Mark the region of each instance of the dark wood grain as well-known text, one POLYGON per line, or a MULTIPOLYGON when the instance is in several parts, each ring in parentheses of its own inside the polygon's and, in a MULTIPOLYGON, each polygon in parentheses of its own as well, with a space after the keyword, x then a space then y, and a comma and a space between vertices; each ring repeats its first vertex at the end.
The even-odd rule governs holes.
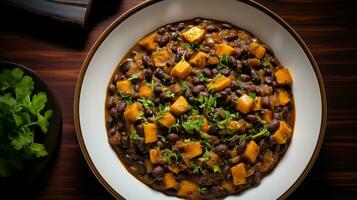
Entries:
MULTIPOLYGON (((61 146, 57 156, 43 174, 40 179, 26 190, 19 189, 7 191, 5 199, 9 199, 14 195, 22 195, 29 199, 113 199, 99 183, 91 172, 82 155, 75 134, 73 120, 73 102, 75 85, 81 65, 88 51, 98 37, 111 22, 125 11, 142 1, 140 0, 112 1, 95 2, 90 18, 90 27, 85 30, 80 30, 69 28, 59 24, 55 25, 50 21, 36 16, 29 16, 7 9, 1 9, 0 16, 0 60, 13 61, 24 65, 39 73, 48 83, 58 97, 62 108, 64 120, 61 146), (8 21, 10 15, 13 19, 8 21)), ((258 0, 264 5, 276 13, 289 23, 305 41, 312 52, 319 66, 325 83, 328 103, 328 122, 323 146, 314 167, 298 189, 288 199, 301 199, 313 196, 322 199, 353 199, 357 197, 357 52, 357 16, 356 3, 352 0, 258 0)))

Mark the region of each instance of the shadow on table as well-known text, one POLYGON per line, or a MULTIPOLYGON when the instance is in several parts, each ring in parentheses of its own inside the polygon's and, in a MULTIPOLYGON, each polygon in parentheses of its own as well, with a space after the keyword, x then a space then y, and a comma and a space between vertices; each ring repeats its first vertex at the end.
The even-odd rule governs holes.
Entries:
POLYGON ((0 31, 5 32, 13 32, 22 34, 68 47, 78 49, 84 48, 90 31, 94 26, 109 17, 115 14, 120 8, 120 1, 116 0, 108 0, 102 1, 98 0, 94 0, 89 14, 87 26, 83 27, 77 24, 66 23, 25 11, 3 3, 0 1, 0 31))

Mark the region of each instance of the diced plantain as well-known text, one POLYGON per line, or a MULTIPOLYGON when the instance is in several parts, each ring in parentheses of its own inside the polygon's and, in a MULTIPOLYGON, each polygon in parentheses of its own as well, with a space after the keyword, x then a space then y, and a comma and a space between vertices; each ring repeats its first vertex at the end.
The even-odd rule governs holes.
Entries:
POLYGON ((164 177, 164 181, 165 189, 175 188, 177 183, 173 173, 165 173, 164 177))
POLYGON ((150 149, 149 151, 149 155, 151 163, 154 164, 158 164, 163 163, 163 157, 160 151, 156 149, 150 149))
POLYGON ((138 44, 143 47, 147 49, 149 51, 154 51, 158 46, 156 42, 155 41, 158 36, 157 32, 153 33, 147 36, 141 40, 140 40, 138 44))
POLYGON ((116 84, 117 91, 124 94, 129 96, 133 95, 134 91, 132 87, 131 81, 129 80, 121 80, 123 81, 118 81, 116 84))
POLYGON ((156 142, 158 140, 157 133, 158 129, 156 124, 152 123, 147 123, 143 125, 144 133, 145 137, 145 141, 146 145, 148 143, 156 142))
POLYGON ((182 96, 180 96, 170 107, 170 112, 171 112, 176 115, 180 115, 188 111, 189 109, 189 105, 185 98, 182 96))
POLYGON ((206 163, 206 165, 212 169, 218 164, 219 164, 220 158, 219 156, 212 151, 210 151, 209 154, 209 159, 206 163))
POLYGON ((151 87, 146 85, 141 85, 139 89, 139 97, 150 98, 152 96, 153 92, 151 87))
POLYGON ((207 84, 207 88, 210 90, 216 91, 217 92, 222 90, 230 86, 231 80, 228 78, 224 76, 223 76, 216 78, 211 81, 211 82, 207 84))
POLYGON ((141 116, 143 114, 143 110, 141 104, 137 103, 134 103, 130 105, 125 108, 124 114, 124 118, 129 122, 135 122, 139 116, 141 116))
POLYGON ((192 44, 195 43, 200 43, 204 40, 205 36, 205 30, 197 26, 194 26, 186 31, 182 34, 186 41, 187 41, 192 44))
POLYGON ((245 168, 244 163, 240 163, 235 166, 231 168, 231 171, 233 179, 233 184, 235 185, 239 185, 246 184, 246 172, 245 168))
POLYGON ((166 50, 162 50, 153 55, 154 66, 155 65, 157 67, 165 67, 168 61, 171 57, 169 52, 166 50))
POLYGON ((194 57, 193 55, 193 59, 192 57, 189 62, 192 66, 199 67, 203 67, 207 65, 207 60, 209 56, 205 53, 201 52, 198 52, 194 57))
POLYGON ((285 121, 280 121, 280 124, 278 129, 272 136, 272 137, 278 144, 282 144, 286 143, 286 141, 290 139, 292 135, 292 130, 287 124, 285 121))
POLYGON ((220 43, 222 44, 217 45, 216 48, 216 55, 222 57, 220 56, 226 55, 230 55, 234 52, 234 48, 226 44, 220 43))
POLYGON ((246 114, 250 112, 251 111, 252 111, 254 104, 254 99, 249 96, 245 94, 242 95, 242 96, 237 99, 236 104, 236 109, 240 112, 244 114, 246 114))
POLYGON ((243 155, 244 155, 244 156, 249 162, 254 163, 255 163, 256 159, 260 152, 260 148, 253 140, 249 142, 243 155))
POLYGON ((260 59, 264 56, 266 49, 262 46, 259 44, 255 42, 252 42, 249 47, 249 52, 255 56, 255 57, 260 59))
POLYGON ((292 78, 290 73, 288 69, 287 68, 284 68, 280 69, 275 72, 275 76, 277 81, 279 85, 291 85, 292 83, 292 78))
POLYGON ((253 112, 254 111, 258 111, 262 109, 262 98, 261 97, 257 97, 254 102, 253 112))
POLYGON ((168 128, 170 128, 171 125, 175 123, 176 119, 170 112, 166 112, 159 121, 159 123, 168 128))
POLYGON ((192 70, 192 69, 191 65, 184 60, 182 60, 174 66, 174 67, 171 71, 171 75, 179 78, 183 80, 186 79, 187 76, 191 74, 192 70))

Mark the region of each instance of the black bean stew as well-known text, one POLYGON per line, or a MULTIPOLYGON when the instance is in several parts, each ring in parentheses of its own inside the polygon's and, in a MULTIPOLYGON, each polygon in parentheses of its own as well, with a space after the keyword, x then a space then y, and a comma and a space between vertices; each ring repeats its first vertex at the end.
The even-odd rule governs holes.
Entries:
POLYGON ((291 88, 292 80, 289 70, 281 65, 270 48, 248 32, 230 24, 213 20, 197 19, 168 25, 156 30, 138 42, 119 64, 108 87, 108 93, 106 101, 106 124, 110 143, 130 173, 152 188, 167 194, 189 199, 208 199, 219 198, 238 193, 248 188, 258 185, 263 177, 273 169, 286 150, 290 141, 294 124, 294 106, 291 88))

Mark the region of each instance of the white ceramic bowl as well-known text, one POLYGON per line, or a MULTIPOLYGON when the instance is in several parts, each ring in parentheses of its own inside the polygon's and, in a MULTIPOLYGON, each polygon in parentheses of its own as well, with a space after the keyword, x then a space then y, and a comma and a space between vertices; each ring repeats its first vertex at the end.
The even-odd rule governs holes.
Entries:
MULTIPOLYGON (((251 32, 272 48, 278 58, 291 72, 294 80, 293 89, 296 107, 296 120, 292 142, 285 155, 271 174, 264 178, 258 187, 252 188, 239 195, 239 199, 283 199, 295 189, 307 174, 318 154, 323 138, 326 119, 326 101, 323 83, 317 66, 311 54, 299 36, 283 20, 261 5, 251 1, 223 0, 166 0, 162 1, 148 1, 135 7, 120 17, 102 34, 89 53, 83 65, 77 85, 75 99, 75 120, 76 130, 80 146, 88 164, 95 175, 105 188, 117 198, 154 200, 161 199, 171 199, 175 198, 153 190, 138 180, 125 169, 108 143, 105 125, 104 112, 106 89, 109 81, 117 64, 131 47, 142 37, 161 26, 174 22, 190 19, 197 17, 208 18, 229 22, 251 32)), ((230 196, 226 199, 234 199, 238 196, 230 196)))

